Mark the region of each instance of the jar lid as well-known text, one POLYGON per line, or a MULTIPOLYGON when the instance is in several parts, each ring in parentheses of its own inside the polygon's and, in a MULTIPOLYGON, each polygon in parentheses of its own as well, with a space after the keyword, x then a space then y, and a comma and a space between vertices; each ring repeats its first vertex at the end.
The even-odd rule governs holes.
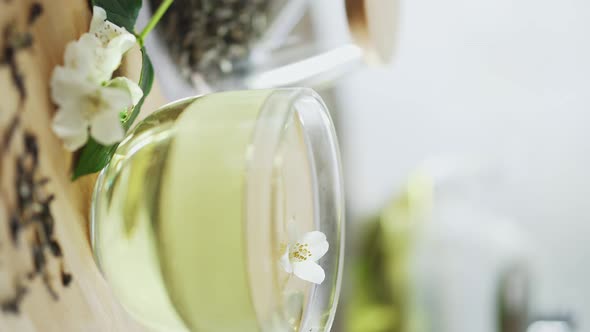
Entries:
POLYGON ((391 61, 397 39, 398 15, 399 9, 398 0, 345 0, 349 28, 355 43, 362 47, 365 52, 365 56, 369 63, 386 64, 391 61))

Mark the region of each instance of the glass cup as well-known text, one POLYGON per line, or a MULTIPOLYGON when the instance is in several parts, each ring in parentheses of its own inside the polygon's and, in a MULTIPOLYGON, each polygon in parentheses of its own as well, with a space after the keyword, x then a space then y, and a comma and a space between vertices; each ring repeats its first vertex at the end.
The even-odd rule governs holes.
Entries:
POLYGON ((320 97, 310 89, 277 89, 226 92, 185 99, 165 106, 139 123, 120 144, 111 162, 101 173, 94 191, 91 214, 91 241, 97 263, 122 305, 143 324, 160 331, 330 331, 339 294, 342 264, 344 208, 339 153, 334 129, 328 112, 320 97), (326 278, 319 284, 317 266, 313 283, 298 276, 296 263, 317 261, 326 278), (330 248, 320 259, 313 243, 298 251, 298 246, 305 246, 306 238, 321 237, 317 231, 325 235, 330 248))
MULTIPOLYGON (((145 42, 151 53, 153 62, 159 70, 163 93, 171 100, 204 92, 240 89, 252 89, 300 86, 324 88, 331 85, 340 77, 356 69, 368 66, 383 66, 391 63, 397 43, 398 17, 398 0, 381 1, 377 0, 318 1, 302 0, 254 0, 250 1, 220 0, 176 0, 169 9, 156 29, 158 33, 149 36, 145 42)), ((139 14, 139 21, 146 24, 152 12, 161 4, 163 0, 151 0, 139 14)))

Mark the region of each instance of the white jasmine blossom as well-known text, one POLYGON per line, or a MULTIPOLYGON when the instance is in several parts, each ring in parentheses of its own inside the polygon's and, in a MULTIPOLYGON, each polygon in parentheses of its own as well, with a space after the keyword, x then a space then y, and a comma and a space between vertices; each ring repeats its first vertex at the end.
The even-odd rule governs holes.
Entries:
POLYGON ((136 39, 134 35, 106 20, 106 12, 101 8, 95 6, 91 25, 89 33, 85 33, 76 41, 71 42, 67 45, 64 57, 65 66, 78 71, 84 75, 90 80, 98 83, 102 83, 110 79, 113 73, 120 65, 123 55, 136 43, 136 39))
POLYGON ((81 147, 87 142, 89 134, 98 142, 105 145, 109 145, 121 141, 124 135, 124 130, 119 118, 119 112, 133 106, 134 99, 129 87, 135 84, 131 82, 121 83, 120 79, 112 86, 108 84, 104 86, 92 84, 78 76, 73 72, 66 69, 60 70, 56 69, 51 82, 54 99, 59 107, 57 113, 54 118, 52 127, 54 132, 63 139, 65 147, 69 150, 73 151, 81 147), (68 89, 66 94, 56 92, 68 89))
POLYGON ((124 53, 128 51, 137 41, 134 35, 108 21, 104 9, 95 6, 89 33, 85 33, 76 41, 71 42, 67 45, 64 56, 64 66, 59 66, 54 69, 51 80, 51 94, 53 101, 58 105, 58 110, 54 118, 52 127, 54 131, 64 142, 66 148, 73 151, 83 146, 91 135, 98 143, 108 145, 121 141, 124 135, 124 130, 120 121, 119 113, 137 104, 144 94, 137 84, 126 78, 120 77, 111 80, 112 74, 120 65, 124 53))
POLYGON ((280 263, 287 273, 292 273, 299 278, 317 284, 321 284, 325 277, 325 273, 323 269, 317 262, 328 251, 329 247, 325 234, 318 231, 314 231, 306 233, 302 236, 298 236, 293 223, 288 226, 289 244, 285 246, 284 251, 280 259, 280 263))

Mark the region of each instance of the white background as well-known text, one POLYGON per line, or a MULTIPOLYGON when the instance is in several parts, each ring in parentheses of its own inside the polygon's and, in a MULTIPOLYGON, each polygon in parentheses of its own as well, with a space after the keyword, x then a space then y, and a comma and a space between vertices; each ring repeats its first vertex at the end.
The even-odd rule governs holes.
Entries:
MULTIPOLYGON (((534 305, 537 312, 571 311, 576 315, 580 332, 590 330, 590 4, 587 0, 410 0, 401 2, 398 50, 392 65, 385 69, 363 69, 350 74, 336 85, 336 106, 334 110, 343 152, 350 220, 356 222, 376 213, 400 188, 409 172, 426 160, 436 156, 475 156, 502 166, 502 177, 495 204, 497 211, 516 220, 533 243, 532 264, 535 277, 534 305)), ((341 1, 314 1, 314 14, 317 32, 327 45, 340 43, 348 39, 341 1)))

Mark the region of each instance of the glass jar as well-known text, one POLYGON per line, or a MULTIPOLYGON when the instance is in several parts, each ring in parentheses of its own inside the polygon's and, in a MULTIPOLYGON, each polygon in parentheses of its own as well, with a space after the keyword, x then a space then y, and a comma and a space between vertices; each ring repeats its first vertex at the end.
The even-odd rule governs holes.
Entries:
MULTIPOLYGON (((179 97, 179 90, 189 90, 190 85, 198 91, 205 92, 233 89, 253 89, 292 86, 305 86, 312 87, 327 84, 352 69, 366 63, 383 65, 391 60, 396 40, 398 1, 347 0, 341 5, 351 36, 335 45, 326 45, 318 39, 309 19, 305 14, 309 7, 310 0, 263 0, 247 1, 177 0, 170 8, 157 29, 158 33, 154 38, 148 38, 146 43, 154 55, 153 60, 162 73, 165 93, 174 98, 179 97)), ((150 0, 151 7, 155 8, 162 0, 150 0)), ((323 12, 331 8, 318 8, 323 12)))
MULTIPOLYGON (((185 99, 168 105, 141 121, 119 146, 111 162, 101 173, 94 192, 91 215, 91 235, 93 251, 99 266, 120 301, 132 315, 149 327, 162 331, 329 331, 333 320, 340 287, 344 211, 339 152, 333 127, 326 107, 317 94, 307 89, 280 89, 220 93, 185 99), (294 247, 305 242, 306 236, 318 230, 325 235, 330 249, 317 262, 326 275, 322 283, 317 284, 299 279, 295 262, 292 271, 285 267, 283 258, 297 256, 294 247)), ((307 263, 307 256, 295 261, 307 263)), ((315 251, 312 240, 309 251, 315 251)))

